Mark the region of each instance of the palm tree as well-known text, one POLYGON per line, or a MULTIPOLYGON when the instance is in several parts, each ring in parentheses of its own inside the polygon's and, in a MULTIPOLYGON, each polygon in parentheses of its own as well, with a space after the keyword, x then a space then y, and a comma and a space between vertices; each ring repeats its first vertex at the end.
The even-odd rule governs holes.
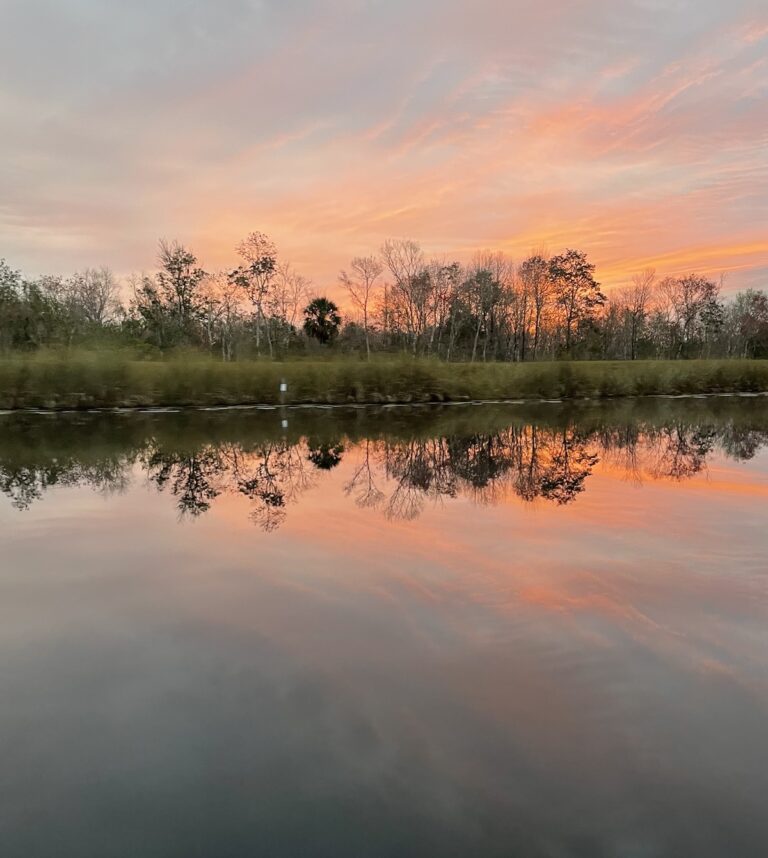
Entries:
POLYGON ((341 317, 337 306, 325 297, 318 297, 311 301, 304 310, 304 318, 303 329, 307 336, 313 337, 323 344, 332 343, 338 334, 341 323, 341 317))

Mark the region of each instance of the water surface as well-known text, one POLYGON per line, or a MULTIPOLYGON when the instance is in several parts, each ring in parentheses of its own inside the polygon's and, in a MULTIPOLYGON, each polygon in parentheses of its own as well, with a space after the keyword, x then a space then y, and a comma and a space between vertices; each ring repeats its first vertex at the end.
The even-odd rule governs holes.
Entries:
POLYGON ((10 858, 116 856, 586 856, 765 856, 768 852, 768 452, 768 403, 764 398, 626 401, 615 405, 461 406, 413 409, 311 409, 0 416, 0 855, 10 858))

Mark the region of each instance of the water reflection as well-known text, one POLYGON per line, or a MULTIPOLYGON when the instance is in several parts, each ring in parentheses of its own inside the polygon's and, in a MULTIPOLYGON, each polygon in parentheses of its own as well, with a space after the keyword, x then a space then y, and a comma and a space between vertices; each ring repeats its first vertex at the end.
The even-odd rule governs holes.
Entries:
POLYGON ((172 497, 181 517, 203 516, 225 494, 247 498, 252 522, 267 532, 279 528, 302 495, 348 458, 352 469, 342 491, 359 507, 376 509, 389 519, 415 520, 428 504, 447 498, 467 497, 482 505, 515 498, 525 503, 572 504, 588 489, 590 478, 601 461, 637 484, 652 480, 688 480, 706 469, 708 460, 716 451, 736 461, 751 459, 768 441, 768 402, 760 399, 650 401, 597 406, 500 406, 328 411, 292 410, 289 432, 271 411, 61 415, 5 415, 0 440, 0 490, 19 511, 40 500, 51 487, 84 485, 105 493, 123 492, 138 472, 157 490, 172 497))
POLYGON ((762 858, 768 853, 766 723, 768 716, 768 585, 766 567, 768 401, 761 398, 533 406, 44 415, 0 416, 0 745, 5 775, 0 781, 0 855, 121 858, 212 855, 422 856, 674 858, 762 858))

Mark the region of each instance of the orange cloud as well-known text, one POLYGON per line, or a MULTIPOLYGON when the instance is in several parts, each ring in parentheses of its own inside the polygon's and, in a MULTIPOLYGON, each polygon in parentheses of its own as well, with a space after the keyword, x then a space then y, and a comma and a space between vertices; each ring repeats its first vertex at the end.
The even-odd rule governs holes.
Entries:
POLYGON ((156 238, 172 235, 194 246, 206 267, 229 266, 236 241, 249 230, 262 229, 275 239, 282 255, 324 290, 335 292, 337 274, 353 255, 373 252, 390 235, 419 238, 428 253, 468 260, 478 248, 503 248, 518 258, 536 246, 584 248, 609 289, 649 263, 665 274, 686 270, 729 271, 728 288, 763 285, 768 263, 762 225, 768 219, 764 21, 754 19, 738 0, 728 10, 710 3, 696 16, 668 14, 663 31, 642 3, 622 11, 604 0, 549 4, 523 10, 496 0, 435 4, 430 0, 410 11, 405 29, 396 4, 294 4, 252 11, 252 17, 218 22, 227 39, 192 44, 178 45, 161 19, 150 74, 126 78, 125 66, 103 57, 103 87, 92 89, 94 74, 72 78, 70 91, 56 80, 61 107, 19 70, 15 92, 0 103, 13 116, 0 147, 6 168, 0 213, 0 238, 12 263, 36 271, 109 263, 122 273, 153 266, 156 238), (174 48, 189 63, 166 67, 154 58, 174 48))

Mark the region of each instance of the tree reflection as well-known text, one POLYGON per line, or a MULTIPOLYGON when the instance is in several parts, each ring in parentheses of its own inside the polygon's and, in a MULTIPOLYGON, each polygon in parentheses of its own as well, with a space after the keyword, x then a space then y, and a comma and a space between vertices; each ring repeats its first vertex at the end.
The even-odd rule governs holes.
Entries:
POLYGON ((208 448, 194 453, 178 453, 171 451, 153 449, 142 460, 148 478, 161 491, 168 489, 177 500, 177 505, 181 514, 196 517, 209 510, 211 503, 222 493, 222 488, 217 484, 221 479, 225 471, 220 454, 215 449, 208 448))
POLYGON ((361 445, 360 449, 362 454, 360 464, 355 469, 351 478, 344 486, 345 495, 353 497, 355 504, 361 508, 379 508, 385 499, 385 493, 378 488, 376 483, 375 468, 372 462, 372 442, 367 438, 361 445))
POLYGON ((691 429, 681 425, 666 427, 659 433, 656 449, 657 458, 652 467, 653 477, 665 477, 677 480, 687 479, 702 471, 705 466, 707 458, 714 448, 717 440, 715 431, 702 428, 691 429))
POLYGON ((118 494, 124 491, 129 483, 128 463, 123 457, 111 458, 95 463, 83 463, 75 460, 61 461, 55 459, 45 462, 21 462, 0 460, 0 493, 8 496, 13 507, 19 510, 26 510, 34 503, 42 499, 47 491, 55 487, 86 485, 103 494, 118 494))
POLYGON ((274 531, 283 524, 292 505, 329 472, 344 464, 347 469, 343 492, 360 508, 378 510, 389 519, 415 520, 429 504, 463 496, 479 504, 493 504, 513 496, 526 503, 572 504, 587 488, 591 476, 601 461, 635 482, 660 479, 687 480, 703 472, 715 451, 737 460, 749 460, 768 443, 768 429, 735 420, 687 421, 682 419, 609 421, 602 418, 590 426, 584 418, 555 422, 518 421, 486 432, 448 431, 409 435, 397 433, 333 435, 331 421, 322 434, 302 434, 292 438, 265 433, 253 439, 242 433, 222 438, 188 427, 177 435, 157 432, 108 438, 114 443, 84 450, 80 426, 65 446, 52 423, 28 444, 23 433, 0 436, 0 490, 17 510, 27 509, 55 486, 87 485, 103 492, 123 491, 137 470, 159 491, 173 497, 180 517, 194 519, 208 512, 224 494, 247 500, 250 518, 262 531, 274 531))
POLYGON ((250 518, 265 531, 276 530, 284 521, 288 504, 296 501, 302 492, 312 484, 312 477, 308 472, 305 464, 309 457, 301 444, 293 444, 283 441, 246 448, 236 443, 202 447, 196 451, 180 454, 173 449, 153 448, 141 461, 148 478, 161 491, 168 489, 175 498, 180 515, 196 517, 207 511, 215 499, 224 493, 239 494, 251 502, 250 518))
POLYGON ((571 503, 585 489, 585 481, 591 474, 599 459, 598 454, 588 448, 592 440, 580 437, 578 433, 565 431, 556 437, 549 453, 550 464, 541 475, 541 496, 560 505, 571 503))
POLYGON ((331 470, 340 464, 344 450, 343 444, 338 443, 321 442, 311 438, 308 442, 308 451, 307 458, 318 470, 331 470))
POLYGON ((285 521, 287 505, 296 501, 303 492, 312 485, 313 480, 306 467, 306 455, 299 444, 292 445, 285 442, 263 445, 251 453, 243 454, 238 460, 234 475, 238 492, 253 503, 250 519, 268 533, 276 529, 285 521))

